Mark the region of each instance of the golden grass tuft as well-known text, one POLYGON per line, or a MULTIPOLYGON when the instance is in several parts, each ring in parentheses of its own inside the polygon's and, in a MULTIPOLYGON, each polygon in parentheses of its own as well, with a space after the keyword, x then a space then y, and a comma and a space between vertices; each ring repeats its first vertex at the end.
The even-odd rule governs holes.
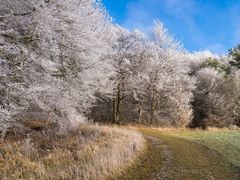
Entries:
POLYGON ((138 133, 129 130, 118 128, 104 126, 84 125, 77 130, 68 134, 63 136, 40 134, 33 134, 27 139, 14 141, 6 140, 0 143, 0 179, 80 179, 104 179, 109 176, 111 176, 113 172, 124 167, 132 161, 138 151, 142 149, 144 145, 143 137, 138 133))

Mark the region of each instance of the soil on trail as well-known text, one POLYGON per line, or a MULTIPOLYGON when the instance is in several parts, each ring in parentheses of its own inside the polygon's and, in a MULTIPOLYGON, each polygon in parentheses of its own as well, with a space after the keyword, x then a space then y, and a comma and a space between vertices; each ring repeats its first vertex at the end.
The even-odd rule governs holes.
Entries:
POLYGON ((180 138, 164 134, 164 133, 157 130, 149 129, 141 129, 141 131, 146 137, 147 141, 147 145, 146 149, 142 153, 136 160, 131 167, 128 168, 119 175, 112 179, 131 180, 152 180, 154 179, 159 180, 163 179, 166 180, 170 179, 183 180, 193 179, 200 180, 229 180, 234 179, 239 180, 240 177, 233 165, 226 160, 217 152, 197 143, 180 138))

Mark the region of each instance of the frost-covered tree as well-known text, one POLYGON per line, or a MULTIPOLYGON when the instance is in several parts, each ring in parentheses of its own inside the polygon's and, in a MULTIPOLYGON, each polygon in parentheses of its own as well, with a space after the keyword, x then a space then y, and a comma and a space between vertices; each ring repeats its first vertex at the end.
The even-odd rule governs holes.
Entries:
POLYGON ((239 70, 235 73, 233 81, 234 86, 232 96, 233 99, 232 108, 234 116, 235 124, 238 126, 240 126, 240 93, 239 95, 240 89, 240 70, 239 70))
POLYGON ((190 126, 195 127, 201 127, 205 128, 208 126, 216 126, 221 127, 230 125, 234 123, 233 113, 232 109, 233 94, 232 90, 235 89, 233 81, 234 77, 234 72, 229 65, 230 58, 226 56, 213 55, 213 54, 206 52, 197 52, 199 53, 189 54, 189 56, 191 63, 191 76, 195 77, 197 82, 196 84, 197 88, 192 92, 194 92, 194 96, 192 104, 194 115, 193 121, 190 126))
POLYGON ((218 56, 214 54, 209 51, 198 51, 200 52, 189 53, 187 54, 189 63, 190 63, 190 75, 193 76, 197 73, 196 72, 204 67, 204 63, 209 59, 214 59, 218 58, 218 56))
POLYGON ((218 125, 223 126, 234 123, 239 124, 239 73, 237 69, 238 53, 238 47, 231 50, 228 57, 215 55, 207 51, 202 52, 188 53, 183 49, 182 45, 171 36, 161 22, 156 22, 151 36, 144 34, 138 30, 130 31, 112 23, 110 18, 99 0, 60 0, 56 1, 38 0, 6 0, 1 2, 0 11, 0 132, 4 135, 9 129, 28 130, 31 124, 38 124, 42 122, 49 124, 60 132, 75 127, 85 119, 102 120, 108 120, 115 123, 128 122, 137 122, 179 127, 188 125, 194 115, 192 126, 218 125))
POLYGON ((141 58, 145 52, 145 42, 146 40, 144 36, 141 32, 137 30, 130 32, 122 28, 118 28, 116 34, 118 38, 116 42, 113 47, 112 63, 115 70, 115 76, 113 77, 114 81, 113 93, 113 122, 120 123, 121 117, 122 102, 126 98, 130 96, 135 88, 137 82, 133 80, 137 74, 141 67, 139 67, 145 63, 142 62, 146 59, 141 58))
POLYGON ((95 93, 100 92, 106 94, 112 93, 111 88, 106 88, 110 83, 109 78, 112 74, 112 68, 108 58, 113 39, 110 32, 113 27, 104 9, 99 2, 91 0, 75 1, 20 1, 11 0, 1 3, 1 55, 1 91, 3 95, 1 98, 1 107, 3 111, 1 121, 4 125, 9 119, 16 120, 13 115, 17 113, 18 120, 23 119, 37 120, 46 119, 50 121, 55 122, 64 129, 70 126, 74 126, 78 122, 83 120, 83 114, 91 107, 95 100, 95 93))
POLYGON ((215 126, 213 125, 219 126, 223 123, 223 119, 221 122, 220 118, 224 118, 225 114, 226 116, 226 111, 223 110, 228 108, 226 108, 227 105, 225 101, 224 84, 225 80, 223 75, 219 74, 217 71, 212 68, 203 68, 196 73, 197 84, 197 88, 194 92, 194 99, 193 104, 194 116, 193 123, 192 121, 193 126, 206 128, 208 126, 215 126))
POLYGON ((0 120, 1 132, 5 133, 8 128, 14 126, 14 120, 21 115, 20 111, 21 112, 29 107, 29 102, 27 98, 26 90, 28 86, 26 76, 26 64, 28 64, 30 56, 30 49, 34 47, 35 45, 34 39, 37 37, 34 34, 35 29, 34 25, 34 21, 33 17, 36 12, 35 5, 33 1, 13 1, 7 0, 2 2, 1 1, 0 12, 0 64, 0 73, 1 77, 0 82, 0 87, 1 95, 0 99, 1 111, 0 120))
POLYGON ((155 35, 153 39, 149 41, 147 49, 148 54, 144 63, 145 68, 140 74, 140 82, 138 87, 136 87, 137 91, 137 95, 135 96, 141 104, 138 104, 139 114, 139 119, 149 119, 151 124, 158 123, 157 124, 179 126, 186 125, 191 119, 191 108, 190 103, 192 96, 192 89, 194 89, 194 80, 187 75, 189 70, 187 62, 187 58, 180 44, 171 37, 161 22, 156 22, 154 32, 155 35))
MULTIPOLYGON (((110 93, 109 89, 106 89, 109 78, 113 71, 108 59, 109 53, 112 46, 112 38, 111 33, 112 25, 105 11, 98 2, 91 0, 77 1, 50 1, 44 9, 48 10, 51 17, 56 18, 51 24, 53 26, 54 38, 56 38, 56 47, 52 51, 56 52, 55 57, 51 57, 52 54, 47 53, 48 59, 52 59, 52 61, 55 65, 55 69, 52 69, 51 76, 53 76, 56 81, 55 88, 59 94, 52 92, 55 96, 49 96, 48 104, 53 103, 51 109, 56 109, 61 112, 62 117, 71 121, 78 121, 82 119, 82 114, 86 112, 91 107, 95 100, 95 93, 99 92, 106 93, 110 93), (57 96, 58 101, 54 102, 57 96)), ((51 44, 54 39, 50 39, 51 44)))
POLYGON ((231 66, 236 67, 238 69, 240 69, 240 44, 235 47, 229 50, 229 56, 231 57, 231 61, 229 62, 231 66))

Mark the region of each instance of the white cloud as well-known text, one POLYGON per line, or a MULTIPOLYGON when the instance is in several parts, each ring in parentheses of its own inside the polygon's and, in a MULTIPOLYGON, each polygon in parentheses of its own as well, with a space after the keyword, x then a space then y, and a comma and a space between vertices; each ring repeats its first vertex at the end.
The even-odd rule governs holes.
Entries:
POLYGON ((152 27, 152 22, 157 19, 159 19, 164 22, 167 28, 171 28, 169 32, 175 32, 179 35, 176 37, 188 44, 189 49, 191 46, 201 49, 208 49, 214 52, 223 52, 230 48, 229 46, 240 43, 240 25, 239 21, 240 1, 228 3, 224 8, 219 7, 215 2, 211 1, 206 2, 195 0, 136 0, 136 1, 128 3, 127 10, 126 19, 123 25, 125 27, 131 29, 137 28, 146 33, 150 32, 152 27), (219 24, 222 22, 227 23, 230 18, 229 24, 219 24))
POLYGON ((207 46, 206 49, 207 50, 208 50, 214 53, 225 52, 226 48, 223 44, 219 43, 215 43, 217 44, 212 44, 207 46))

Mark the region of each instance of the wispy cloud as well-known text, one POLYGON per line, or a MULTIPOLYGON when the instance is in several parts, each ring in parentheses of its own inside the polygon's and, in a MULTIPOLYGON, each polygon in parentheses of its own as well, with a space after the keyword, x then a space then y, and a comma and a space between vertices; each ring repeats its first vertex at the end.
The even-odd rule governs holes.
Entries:
POLYGON ((233 0, 218 1, 212 0, 214 1, 182 0, 134 0, 136 1, 129 2, 127 6, 126 18, 123 24, 126 28, 132 29, 137 28, 145 32, 149 32, 152 27, 152 21, 158 19, 162 20, 172 34, 174 34, 178 39, 183 41, 187 48, 191 50, 200 50, 209 49, 215 52, 224 52, 234 44, 240 41, 240 22, 239 24, 240 1, 237 2, 233 0))
POLYGON ((136 2, 130 2, 127 6, 127 16, 123 25, 128 28, 132 29, 134 28, 138 28, 144 31, 148 31, 151 27, 150 27, 152 22, 156 17, 156 12, 160 3, 154 0, 150 3, 147 3, 147 0, 139 0, 136 2))
MULTIPOLYGON (((175 34, 176 31, 170 29, 176 29, 178 28, 187 31, 187 34, 193 34, 193 40, 198 44, 204 44, 201 32, 194 20, 194 18, 198 11, 198 5, 195 0, 138 0, 138 1, 129 3, 127 7, 127 17, 124 23, 124 26, 131 29, 138 28, 145 32, 149 32, 152 27, 152 21, 158 19, 159 19, 169 26, 172 26, 169 28, 171 33, 175 34), (195 34, 199 34, 196 37, 195 34)), ((184 38, 178 36, 180 33, 176 35, 180 42, 184 38)))
POLYGON ((217 44, 213 44, 206 46, 206 48, 205 49, 210 51, 214 53, 225 52, 226 48, 223 44, 219 43, 215 43, 217 44))

